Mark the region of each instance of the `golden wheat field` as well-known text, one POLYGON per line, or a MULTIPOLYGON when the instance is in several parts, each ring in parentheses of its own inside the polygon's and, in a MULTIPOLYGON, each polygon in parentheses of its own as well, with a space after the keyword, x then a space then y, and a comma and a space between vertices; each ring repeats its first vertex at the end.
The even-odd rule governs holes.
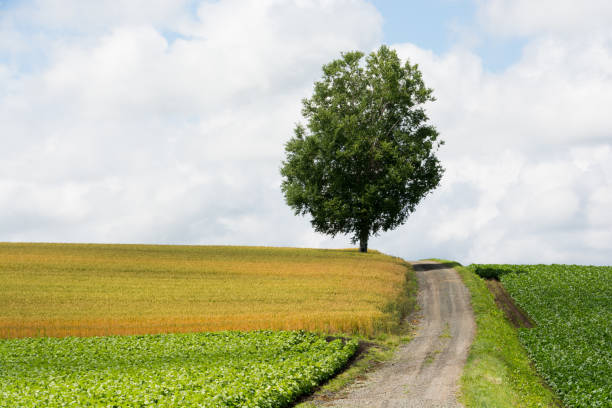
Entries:
POLYGON ((40 336, 93 336, 97 335, 264 329, 301 329, 331 332, 357 332, 368 334, 385 325, 390 318, 383 310, 399 296, 410 270, 409 265, 402 260, 375 252, 363 254, 354 251, 256 247, 141 245, 61 244, 0 243, 0 338, 40 336))

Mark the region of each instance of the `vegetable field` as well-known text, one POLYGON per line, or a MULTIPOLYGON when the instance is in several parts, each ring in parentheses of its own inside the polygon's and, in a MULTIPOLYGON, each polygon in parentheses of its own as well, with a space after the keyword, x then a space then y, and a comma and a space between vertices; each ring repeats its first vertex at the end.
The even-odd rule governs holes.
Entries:
POLYGON ((251 247, 131 245, 32 244, 0 243, 0 338, 40 336, 70 336, 120 335, 235 330, 277 329, 282 330, 317 330, 329 332, 355 332, 367 334, 390 327, 398 321, 397 311, 401 309, 400 297, 408 274, 412 272, 403 260, 374 252, 366 254, 348 250, 328 250, 251 247))
POLYGON ((145 407, 284 407, 338 371, 356 350, 356 342, 327 341, 321 336, 306 332, 266 331, 131 336, 6 339, 0 341, 0 407, 64 407, 68 406, 145 407))
POLYGON ((612 407, 612 267, 565 265, 500 265, 495 268, 487 264, 488 269, 501 271, 501 282, 514 299, 530 316, 536 323, 536 328, 519 330, 519 336, 540 373, 568 407, 612 407))

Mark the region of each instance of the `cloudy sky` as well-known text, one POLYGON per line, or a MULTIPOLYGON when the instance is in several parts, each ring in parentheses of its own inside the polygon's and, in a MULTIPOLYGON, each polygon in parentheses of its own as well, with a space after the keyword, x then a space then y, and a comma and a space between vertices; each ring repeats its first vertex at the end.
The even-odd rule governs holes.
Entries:
POLYGON ((425 199, 404 226, 371 239, 370 247, 408 259, 431 257, 454 259, 464 263, 484 262, 612 264, 612 25, 610 0, 439 0, 429 1, 341 0, 133 0, 122 2, 71 0, 0 1, 0 241, 216 244, 294 246, 334 248, 351 246, 348 237, 331 238, 312 232, 308 218, 294 216, 281 197, 279 168, 295 122, 300 120, 300 99, 311 94, 313 82, 321 77, 321 66, 349 50, 371 51, 386 43, 421 68, 426 83, 438 99, 427 107, 430 117, 446 142, 438 154, 447 170, 441 186, 425 199))

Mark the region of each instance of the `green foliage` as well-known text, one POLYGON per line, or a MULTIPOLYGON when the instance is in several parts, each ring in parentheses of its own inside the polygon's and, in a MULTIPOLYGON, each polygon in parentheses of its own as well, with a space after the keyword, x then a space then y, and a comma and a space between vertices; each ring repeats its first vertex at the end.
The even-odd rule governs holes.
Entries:
POLYGON ((259 331, 160 335, 77 338, 35 338, 0 340, 0 407, 57 407, 72 406, 141 407, 286 407, 302 394, 309 392, 344 366, 357 347, 356 341, 344 342, 340 340, 328 342, 321 336, 306 332, 281 332, 259 331))
POLYGON ((502 283, 515 300, 538 325, 532 329, 519 329, 519 335, 537 369, 568 407, 612 407, 612 267, 581 266, 573 265, 527 266, 517 265, 516 270, 524 273, 508 273, 501 276, 502 283))
POLYGON ((368 236, 392 229, 403 223, 423 197, 439 185, 443 170, 434 153, 442 143, 435 128, 427 123, 428 119, 422 104, 434 100, 431 89, 425 87, 418 65, 402 64, 395 51, 384 46, 366 57, 364 66, 362 52, 349 52, 323 67, 323 78, 315 83, 313 97, 304 100, 302 113, 307 121, 307 128, 298 123, 295 129, 295 135, 286 145, 286 158, 280 171, 283 177, 282 188, 287 202, 295 211, 296 215, 311 214, 314 230, 334 236, 339 233, 351 234, 354 242, 367 243, 368 236))
POLYGON ((477 326, 476 334, 461 379, 461 399, 466 407, 527 408, 556 406, 555 399, 551 392, 546 388, 530 363, 528 356, 519 341, 516 331, 505 318, 503 314, 497 307, 492 296, 483 280, 468 269, 456 263, 449 264, 455 267, 471 294, 471 302, 477 326))
MULTIPOLYGON (((485 279, 495 279, 499 280, 503 275, 510 273, 514 273, 535 272, 544 268, 548 265, 537 264, 539 265, 525 265, 503 264, 472 264, 467 267, 475 273, 485 279)), ((550 265, 554 267, 560 265, 550 265)))

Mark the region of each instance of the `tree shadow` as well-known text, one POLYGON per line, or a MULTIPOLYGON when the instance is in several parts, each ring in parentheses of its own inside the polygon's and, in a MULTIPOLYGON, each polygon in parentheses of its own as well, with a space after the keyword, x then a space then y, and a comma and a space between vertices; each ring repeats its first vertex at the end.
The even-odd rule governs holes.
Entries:
POLYGON ((429 264, 413 264, 413 267, 415 271, 422 272, 452 268, 456 266, 459 266, 460 264, 456 262, 439 262, 441 263, 429 264))

